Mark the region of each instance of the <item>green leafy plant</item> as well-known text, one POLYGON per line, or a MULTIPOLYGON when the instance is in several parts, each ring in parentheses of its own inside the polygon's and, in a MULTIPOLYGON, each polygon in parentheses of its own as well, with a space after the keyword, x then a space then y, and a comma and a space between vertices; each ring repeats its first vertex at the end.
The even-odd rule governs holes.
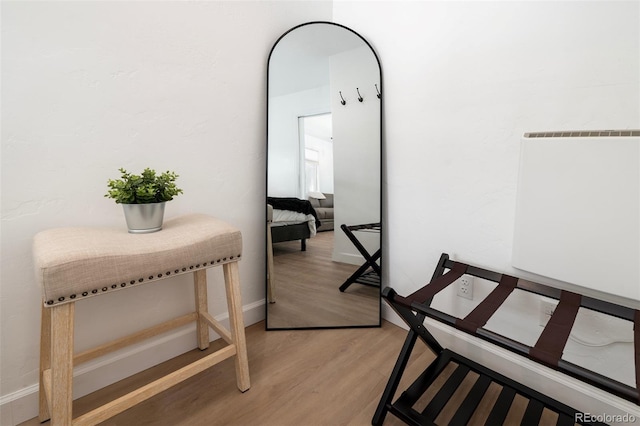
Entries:
POLYGON ((108 179, 108 186, 109 189, 105 197, 114 199, 116 203, 127 204, 143 204, 163 202, 172 200, 176 196, 184 192, 179 188, 174 183, 179 176, 174 172, 167 171, 159 175, 153 170, 149 168, 145 168, 141 175, 130 174, 125 169, 119 168, 121 175, 120 179, 108 179))

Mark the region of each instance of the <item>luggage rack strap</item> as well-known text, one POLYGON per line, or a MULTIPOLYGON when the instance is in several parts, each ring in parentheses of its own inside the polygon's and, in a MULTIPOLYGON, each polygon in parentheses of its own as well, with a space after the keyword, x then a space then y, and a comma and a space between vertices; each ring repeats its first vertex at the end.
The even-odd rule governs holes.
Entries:
POLYGON ((456 325, 468 332, 474 334, 477 330, 485 325, 490 318, 497 310, 517 286, 518 279, 508 275, 503 275, 498 285, 474 310, 463 319, 456 319, 456 325))
POLYGON ((412 303, 426 304, 438 293, 466 273, 468 265, 458 262, 454 262, 449 272, 434 279, 427 285, 406 297, 398 295, 395 296, 395 301, 405 306, 411 308, 412 303))
POLYGON ((536 343, 530 350, 530 356, 543 363, 553 366, 557 366, 560 359, 576 318, 578 310, 581 305, 581 295, 566 291, 562 291, 560 301, 536 343))

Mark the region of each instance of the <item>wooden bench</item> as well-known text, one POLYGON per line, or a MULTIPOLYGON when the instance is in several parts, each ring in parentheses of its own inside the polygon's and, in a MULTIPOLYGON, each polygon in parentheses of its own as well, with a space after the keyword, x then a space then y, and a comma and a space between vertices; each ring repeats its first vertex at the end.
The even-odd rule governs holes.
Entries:
POLYGON ((466 425, 473 417, 487 390, 493 384, 501 390, 494 405, 482 408, 486 416, 482 423, 490 426, 504 424, 513 401, 518 396, 527 403, 519 424, 538 424, 545 409, 557 417, 557 425, 590 424, 603 424, 566 405, 500 374, 451 350, 443 348, 423 323, 426 317, 430 318, 525 357, 635 403, 639 403, 638 385, 640 381, 640 314, 637 310, 578 294, 531 282, 451 260, 448 255, 442 254, 430 283, 406 297, 400 296, 390 286, 383 290, 383 298, 405 322, 410 329, 372 420, 372 425, 382 425, 387 413, 391 413, 410 425, 433 425, 439 414, 450 401, 467 375, 472 372, 477 378, 463 400, 456 402, 455 413, 449 425, 466 425), (635 388, 565 360, 562 355, 580 307, 629 321, 634 327, 635 388), (558 304, 535 344, 530 346, 496 333, 484 327, 497 310, 514 290, 521 290, 559 300, 558 304), (493 291, 463 318, 458 318, 430 306, 435 295, 466 274, 497 283, 493 291), (412 384, 393 402, 394 397, 418 337, 435 353, 436 358, 412 384), (431 399, 427 402, 417 403, 428 390, 431 399))
MULTIPOLYGON (((103 421, 230 357, 235 357, 237 387, 243 392, 249 389, 250 385, 238 268, 242 253, 242 240, 240 231, 227 223, 205 215, 193 214, 166 221, 161 232, 146 234, 129 234, 126 230, 91 228, 61 228, 44 231, 35 236, 33 248, 37 277, 42 289, 43 301, 41 326, 40 377, 40 421, 51 419, 52 425, 92 425, 103 421), (223 348, 130 393, 74 419, 72 407, 73 366, 195 321, 198 347, 203 350, 209 347, 209 326, 229 344, 223 348), (193 273, 195 293, 195 311, 185 315, 74 355, 74 303, 90 297, 102 296, 186 273, 193 273), (206 268, 223 266, 230 329, 225 328, 208 313, 206 268)), ((144 300, 140 300, 140 309, 145 310, 144 300)))

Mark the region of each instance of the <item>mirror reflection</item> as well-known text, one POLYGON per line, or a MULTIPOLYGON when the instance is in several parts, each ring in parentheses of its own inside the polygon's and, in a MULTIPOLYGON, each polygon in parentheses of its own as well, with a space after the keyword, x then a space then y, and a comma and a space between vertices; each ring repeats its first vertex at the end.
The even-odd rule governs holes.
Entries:
POLYGON ((369 44, 351 29, 332 23, 316 22, 296 27, 283 35, 273 47, 268 66, 267 233, 267 329, 380 326, 381 236, 381 75, 378 59, 369 44))

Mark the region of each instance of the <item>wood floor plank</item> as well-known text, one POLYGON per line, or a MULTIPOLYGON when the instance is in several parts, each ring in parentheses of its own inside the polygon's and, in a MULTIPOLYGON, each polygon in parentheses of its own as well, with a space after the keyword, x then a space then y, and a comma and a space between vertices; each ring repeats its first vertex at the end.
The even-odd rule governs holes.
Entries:
POLYGON ((474 426, 485 425, 487 419, 490 413, 502 390, 502 386, 492 381, 483 398, 472 416, 469 421, 469 426, 474 426))

